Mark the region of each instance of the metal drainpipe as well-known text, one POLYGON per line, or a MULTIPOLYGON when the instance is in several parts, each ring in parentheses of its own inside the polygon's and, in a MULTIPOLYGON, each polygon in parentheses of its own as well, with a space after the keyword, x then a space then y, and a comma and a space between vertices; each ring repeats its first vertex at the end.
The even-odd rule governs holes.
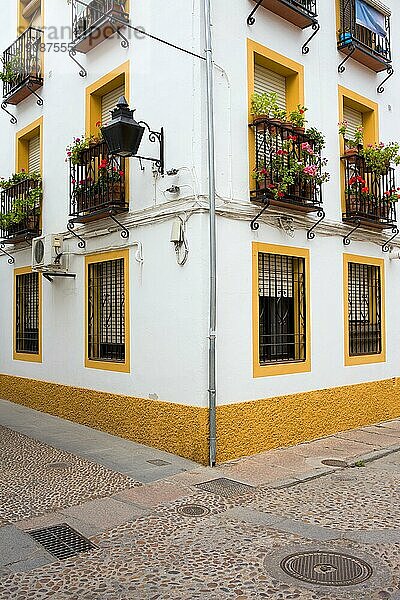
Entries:
POLYGON ((209 277, 209 342, 208 375, 209 424, 209 458, 210 466, 214 466, 216 462, 216 299, 216 216, 215 212, 216 202, 215 179, 214 104, 213 59, 211 13, 211 0, 203 0, 205 37, 207 108, 208 152, 208 184, 209 206, 209 242, 210 254, 209 277))

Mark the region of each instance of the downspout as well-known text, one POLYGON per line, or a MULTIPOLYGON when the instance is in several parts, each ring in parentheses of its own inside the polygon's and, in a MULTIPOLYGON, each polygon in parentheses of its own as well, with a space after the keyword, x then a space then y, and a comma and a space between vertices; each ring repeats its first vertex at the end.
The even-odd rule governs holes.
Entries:
POLYGON ((208 177, 209 215, 209 249, 210 253, 209 274, 209 345, 208 368, 208 393, 209 415, 209 466, 215 466, 216 462, 216 299, 216 214, 215 163, 214 93, 213 70, 213 61, 211 13, 211 0, 203 0, 204 16, 205 42, 206 71, 207 139, 208 177))

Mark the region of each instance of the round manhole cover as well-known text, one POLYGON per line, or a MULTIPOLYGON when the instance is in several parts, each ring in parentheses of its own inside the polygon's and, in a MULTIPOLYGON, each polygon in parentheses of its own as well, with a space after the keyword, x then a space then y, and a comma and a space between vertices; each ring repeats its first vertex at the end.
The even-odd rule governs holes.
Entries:
POLYGON ((282 560, 281 567, 284 572, 299 580, 309 583, 331 586, 345 586, 358 584, 363 582, 370 578, 373 571, 371 566, 362 560, 345 554, 330 552, 315 551, 311 552, 298 553, 291 555, 282 560))
POLYGON ((186 504, 188 505, 183 505, 177 508, 178 513, 184 516, 199 517, 207 515, 210 513, 210 510, 206 507, 200 505, 190 504, 186 504))
POLYGON ((348 465, 345 461, 334 459, 324 459, 326 460, 322 460, 321 463, 326 466, 336 467, 340 467, 344 468, 349 466, 348 465))

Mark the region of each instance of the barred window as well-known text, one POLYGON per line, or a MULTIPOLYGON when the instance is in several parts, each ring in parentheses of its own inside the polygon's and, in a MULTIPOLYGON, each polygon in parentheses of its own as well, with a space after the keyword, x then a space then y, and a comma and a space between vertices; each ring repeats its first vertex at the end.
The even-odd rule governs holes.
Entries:
POLYGON ((125 319, 124 258, 88 264, 88 359, 115 362, 124 362, 126 353, 125 346, 125 319))
POLYGON ((282 362, 306 361, 306 316, 305 265, 305 258, 265 253, 259 253, 259 356, 260 364, 268 364, 282 362))
POLYGON ((380 354, 382 350, 381 304, 381 275, 379 266, 349 262, 348 267, 348 292, 349 314, 349 352, 350 356, 356 356, 372 354, 380 354))
POLYGON ((16 302, 15 313, 16 317, 15 330, 15 349, 17 353, 35 354, 39 354, 39 275, 36 271, 31 273, 17 274, 15 280, 16 289, 15 292, 16 302))

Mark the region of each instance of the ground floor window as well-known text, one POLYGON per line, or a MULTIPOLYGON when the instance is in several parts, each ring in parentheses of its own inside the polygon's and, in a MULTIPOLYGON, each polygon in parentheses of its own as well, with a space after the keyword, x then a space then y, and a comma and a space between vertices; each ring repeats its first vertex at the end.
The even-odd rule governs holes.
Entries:
POLYGON ((382 326, 381 315, 382 311, 381 304, 381 276, 380 267, 376 265, 348 262, 348 306, 349 356, 358 356, 374 354, 380 354, 382 350, 382 326))
POLYGON ((95 262, 88 264, 88 356, 90 360, 96 360, 118 362, 124 362, 126 357, 125 338, 125 271, 124 258, 95 262))
POLYGON ((298 361, 304 361, 306 357, 306 300, 305 259, 301 257, 260 252, 258 256, 259 332, 259 361, 260 365, 298 361))
POLYGON ((25 273, 16 273, 15 278, 15 352, 18 354, 39 354, 39 329, 40 325, 39 306, 39 274, 36 272, 27 272, 25 273))

